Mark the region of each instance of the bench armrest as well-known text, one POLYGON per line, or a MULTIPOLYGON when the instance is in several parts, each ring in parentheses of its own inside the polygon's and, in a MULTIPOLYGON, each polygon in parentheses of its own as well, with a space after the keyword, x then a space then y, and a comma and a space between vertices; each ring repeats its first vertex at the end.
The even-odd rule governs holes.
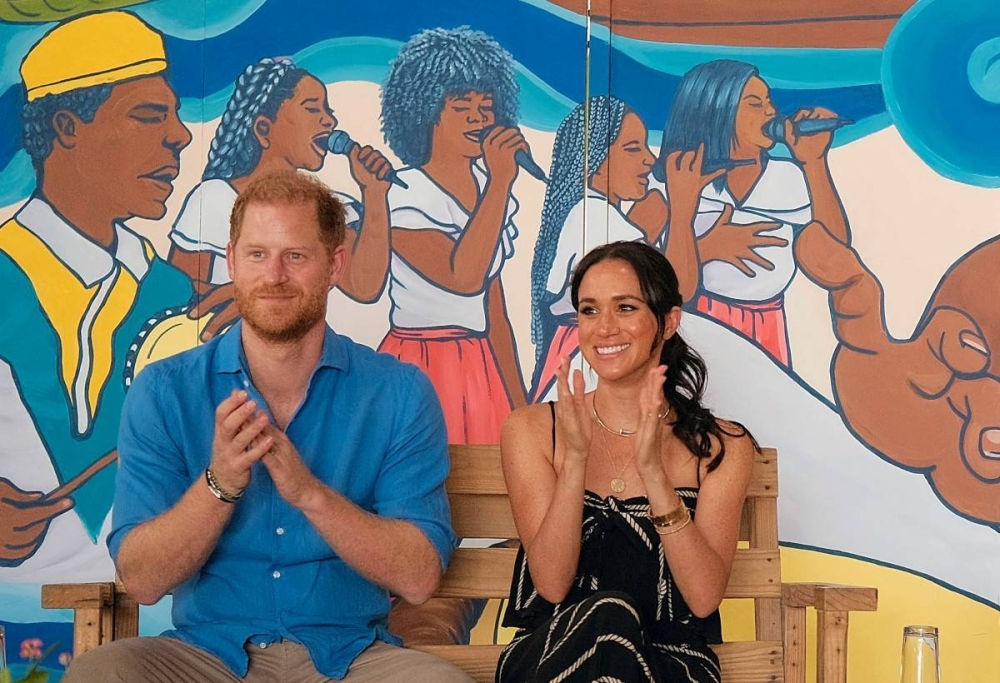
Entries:
POLYGON ((806 607, 814 607, 817 611, 817 683, 847 683, 847 651, 848 617, 850 611, 873 611, 877 610, 878 594, 876 588, 816 583, 782 583, 782 606, 783 640, 785 659, 785 683, 806 683, 806 607))
POLYGON ((138 605, 119 583, 111 582, 80 584, 48 584, 42 586, 42 607, 49 609, 74 609, 74 656, 78 656, 107 642, 138 635, 138 605))

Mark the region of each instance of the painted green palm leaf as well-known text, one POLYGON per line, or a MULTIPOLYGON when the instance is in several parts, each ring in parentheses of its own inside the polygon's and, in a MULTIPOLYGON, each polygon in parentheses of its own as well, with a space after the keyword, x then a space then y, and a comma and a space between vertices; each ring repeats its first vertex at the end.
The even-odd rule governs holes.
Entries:
POLYGON ((44 23, 63 20, 84 13, 102 10, 106 10, 142 4, 149 0, 0 0, 0 21, 19 23, 44 23))

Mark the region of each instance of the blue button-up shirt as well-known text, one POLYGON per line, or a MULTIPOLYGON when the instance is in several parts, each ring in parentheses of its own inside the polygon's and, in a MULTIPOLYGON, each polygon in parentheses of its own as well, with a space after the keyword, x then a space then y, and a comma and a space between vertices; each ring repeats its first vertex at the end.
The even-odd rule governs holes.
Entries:
MULTIPOLYGON (((249 486, 206 565, 173 590, 173 630, 164 633, 214 654, 238 675, 244 676, 249 666, 244 644, 275 642, 283 638, 305 644, 319 673, 342 679, 354 658, 375 640, 400 643, 386 628, 390 599, 387 590, 361 576, 332 550, 301 512, 287 504, 278 493, 264 465, 256 463, 249 486)), ((457 541, 452 530, 444 483, 449 468, 445 426, 440 405, 428 379, 417 369, 326 329, 322 357, 312 375, 305 397, 285 431, 314 476, 368 512, 414 523, 433 544, 445 568, 457 541)), ((216 407, 235 389, 245 389, 262 407, 266 404, 253 386, 241 345, 241 324, 236 325, 226 334, 201 347, 151 365, 137 377, 125 401, 118 444, 120 459, 109 548, 115 559, 129 531, 173 507, 192 484, 201 481, 211 458, 216 407)))

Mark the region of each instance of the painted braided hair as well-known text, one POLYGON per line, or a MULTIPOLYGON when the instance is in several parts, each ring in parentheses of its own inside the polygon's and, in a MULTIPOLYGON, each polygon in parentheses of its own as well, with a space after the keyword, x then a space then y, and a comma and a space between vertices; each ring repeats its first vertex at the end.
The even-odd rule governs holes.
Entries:
POLYGON ((580 104, 561 122, 555 137, 550 179, 546 189, 539 236, 535 246, 531 270, 531 340, 535 345, 537 366, 553 331, 546 328, 544 309, 552 302, 546 301, 546 285, 556 254, 560 234, 571 209, 584 199, 586 191, 584 172, 585 141, 589 135, 588 183, 606 159, 611 145, 619 135, 624 115, 630 111, 621 99, 605 96, 590 97, 589 130, 585 137, 584 124, 584 105, 580 104))
POLYGON ((252 130, 259 114, 273 121, 282 103, 291 97, 302 78, 310 74, 297 66, 290 60, 265 58, 246 67, 237 80, 234 89, 211 144, 207 164, 201 180, 219 179, 228 180, 245 176, 252 172, 259 162, 263 150, 252 130))
MULTIPOLYGON (((725 436, 736 437, 749 436, 756 450, 760 448, 744 425, 731 421, 724 427, 708 408, 702 405, 707 377, 707 368, 701 356, 689 347, 678 332, 665 341, 658 361, 668 368, 663 388, 665 398, 677 418, 672 431, 697 458, 710 458, 707 469, 710 473, 720 465, 725 455, 725 436), (713 455, 714 445, 718 444, 718 452, 713 455)), ((588 270, 594 265, 607 260, 620 260, 629 264, 638 279, 644 300, 657 319, 656 340, 660 339, 663 333, 665 316, 675 307, 679 307, 683 304, 676 273, 668 260, 654 248, 644 243, 619 241, 597 247, 583 258, 574 271, 571 286, 571 296, 574 309, 578 308, 580 286, 588 270)))
MULTIPOLYGON (((668 155, 677 150, 694 150, 704 143, 706 159, 719 160, 729 159, 734 141, 736 116, 743 91, 748 81, 759 73, 757 68, 750 64, 736 60, 722 59, 697 65, 686 73, 677 88, 664 129, 659 155, 652 169, 653 176, 661 182, 665 182, 665 162, 668 155)), ((726 179, 722 177, 713 181, 714 188, 721 191, 726 179)))
POLYGON ((407 166, 421 166, 430 159, 433 128, 439 120, 446 97, 465 96, 470 91, 493 94, 496 125, 511 127, 517 124, 519 109, 519 87, 516 81, 512 56, 487 34, 465 26, 454 29, 431 29, 420 32, 403 45, 391 65, 381 93, 382 132, 391 149, 407 166))

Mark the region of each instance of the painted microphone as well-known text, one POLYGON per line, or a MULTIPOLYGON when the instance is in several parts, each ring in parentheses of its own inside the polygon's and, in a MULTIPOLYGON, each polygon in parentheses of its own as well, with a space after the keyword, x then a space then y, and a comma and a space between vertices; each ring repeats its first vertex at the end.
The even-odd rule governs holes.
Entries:
MULTIPOLYGON (((792 122, 792 127, 796 135, 805 136, 823 132, 833 131, 847 125, 854 124, 853 120, 837 117, 829 118, 807 119, 792 122)), ((778 116, 768 122, 764 127, 763 132, 770 138, 776 142, 785 142, 785 125, 786 117, 778 116)))
MULTIPOLYGON (((331 153, 342 155, 347 155, 357 144, 347 133, 341 130, 334 130, 330 135, 327 142, 327 147, 331 153)), ((405 189, 409 189, 408 184, 397 176, 395 170, 390 168, 386 175, 386 179, 395 184, 405 189)))
MULTIPOLYGON (((720 170, 730 171, 741 166, 754 165, 758 161, 751 159, 704 159, 702 162, 701 172, 704 174, 710 174, 720 170)), ((665 159, 658 158, 651 169, 651 173, 655 179, 661 183, 666 182, 665 159)))
POLYGON ((702 162, 702 172, 708 174, 721 170, 730 171, 738 167, 757 164, 757 160, 751 159, 707 159, 702 162))
MULTIPOLYGON (((548 182, 545 172, 538 165, 533 159, 530 154, 524 150, 518 150, 514 156, 515 162, 529 174, 544 183, 548 182)), ((483 129, 480 134, 480 142, 484 141, 488 135, 496 126, 488 126, 483 129)))

